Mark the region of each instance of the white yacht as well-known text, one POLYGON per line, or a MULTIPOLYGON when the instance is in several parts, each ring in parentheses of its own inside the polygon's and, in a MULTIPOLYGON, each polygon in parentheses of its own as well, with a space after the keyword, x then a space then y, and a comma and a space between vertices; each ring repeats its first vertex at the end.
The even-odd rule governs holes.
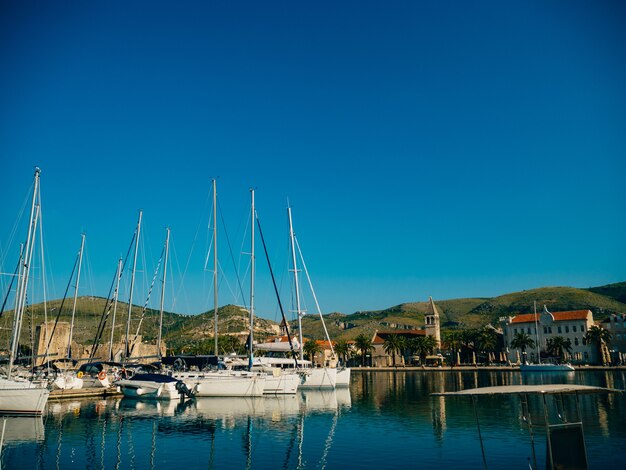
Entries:
POLYGON ((0 414, 42 415, 49 396, 49 391, 44 385, 25 380, 0 378, 0 414))
POLYGON ((33 414, 37 415, 42 414, 49 396, 49 392, 45 383, 40 383, 17 377, 13 377, 13 369, 18 351, 20 334, 27 294, 30 267, 32 260, 38 226, 41 214, 40 187, 39 183, 40 175, 40 168, 35 168, 32 199, 26 243, 20 253, 19 261, 16 270, 17 279, 16 298, 12 332, 9 353, 9 360, 5 371, 6 377, 0 378, 0 413, 29 415, 33 414))
POLYGON ((253 372, 225 370, 218 370, 216 371, 195 371, 173 372, 172 377, 183 382, 192 392, 197 397, 261 397, 264 393, 266 378, 266 374, 253 372))

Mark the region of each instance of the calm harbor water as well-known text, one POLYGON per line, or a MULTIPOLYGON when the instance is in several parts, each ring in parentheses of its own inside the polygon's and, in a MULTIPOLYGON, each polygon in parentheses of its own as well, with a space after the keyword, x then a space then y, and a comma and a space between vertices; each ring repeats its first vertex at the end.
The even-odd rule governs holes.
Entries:
MULTIPOLYGON (((626 389, 626 371, 590 371, 565 374, 527 375, 509 371, 428 371, 384 372, 354 372, 350 389, 328 392, 314 391, 300 392, 295 396, 249 399, 200 399, 183 403, 149 402, 121 399, 50 402, 46 414, 40 418, 0 418, 2 434, 1 468, 38 469, 90 468, 95 469, 139 469, 246 468, 263 469, 330 468, 484 468, 474 409, 468 397, 443 398, 430 396, 431 392, 449 391, 483 386, 528 383, 575 383, 626 389)), ((519 397, 485 397, 478 400, 476 407, 488 468, 528 468, 532 452, 528 430, 523 420, 519 397)), ((626 396, 620 395, 581 396, 580 405, 590 468, 624 468, 626 443, 626 396)), ((551 419, 558 420, 560 415, 572 420, 577 417, 576 401, 567 397, 554 405, 551 419)), ((540 469, 545 467, 545 432, 534 427, 535 450, 540 469)), ((543 411, 537 398, 530 401, 532 422, 543 422, 543 411)))

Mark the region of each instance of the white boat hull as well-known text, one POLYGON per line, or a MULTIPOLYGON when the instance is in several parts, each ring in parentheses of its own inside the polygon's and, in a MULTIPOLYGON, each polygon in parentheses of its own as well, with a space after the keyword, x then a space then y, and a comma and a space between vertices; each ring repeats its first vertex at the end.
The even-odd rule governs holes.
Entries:
POLYGON ((173 374, 173 377, 184 382, 187 387, 193 392, 196 397, 258 397, 263 396, 264 392, 266 376, 258 374, 234 373, 226 371, 217 371, 219 372, 179 373, 173 374))
POLYGON ((4 379, 0 379, 0 413, 5 414, 36 415, 42 414, 46 405, 49 395, 47 388, 40 387, 26 381, 17 381, 4 379))
POLYGON ((351 369, 349 368, 338 368, 337 370, 336 387, 349 387, 350 383, 351 373, 351 369))
POLYGON ((177 399, 181 396, 174 384, 170 384, 136 381, 136 382, 123 380, 116 383, 125 397, 133 398, 156 399, 161 399, 168 400, 177 399))
POLYGON ((294 371, 287 371, 279 369, 274 369, 274 373, 267 375, 265 379, 264 394, 295 394, 297 391, 303 379, 301 375, 294 371))
POLYGON ((525 372, 571 372, 575 371, 574 367, 568 364, 520 364, 520 371, 525 372))
POLYGON ((331 389, 335 388, 337 380, 337 368, 309 368, 305 369, 306 373, 305 380, 300 386, 301 389, 331 389))

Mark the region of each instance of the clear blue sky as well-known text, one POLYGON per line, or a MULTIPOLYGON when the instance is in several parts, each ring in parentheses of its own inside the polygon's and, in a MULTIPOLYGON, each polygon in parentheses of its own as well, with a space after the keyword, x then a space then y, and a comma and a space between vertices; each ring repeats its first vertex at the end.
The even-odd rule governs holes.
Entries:
MULTIPOLYGON (((204 269, 207 246, 211 178, 217 176, 220 205, 236 263, 247 264, 249 188, 255 186, 257 207, 287 306, 287 199, 293 207, 295 226, 323 311, 349 313, 421 300, 494 295, 548 285, 587 287, 626 280, 626 4, 620 1, 420 2, 209 2, 138 1, 134 2, 41 2, 5 1, 0 4, 0 198, 2 272, 13 271, 25 220, 16 225, 36 165, 41 167, 45 247, 51 299, 62 297, 83 230, 87 235, 87 257, 79 294, 106 296, 119 256, 127 251, 140 208, 144 211, 144 238, 135 302, 142 305, 167 226, 171 227, 174 254, 166 307, 184 314, 212 309, 211 274, 204 269)), ((276 308, 257 235, 257 313, 275 319, 276 308)), ((234 271, 224 233, 220 225, 221 304, 238 303, 234 271)), ((241 276, 247 298, 248 277, 241 276)), ((0 279, 4 293, 8 277, 0 279)))

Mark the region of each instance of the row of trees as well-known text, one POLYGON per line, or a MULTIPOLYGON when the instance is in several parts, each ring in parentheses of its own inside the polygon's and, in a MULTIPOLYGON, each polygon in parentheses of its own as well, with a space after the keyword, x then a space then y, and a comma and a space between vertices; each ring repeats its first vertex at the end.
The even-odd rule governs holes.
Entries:
MULTIPOLYGON (((444 347, 450 351, 452 364, 473 362, 476 354, 483 355, 489 362, 490 353, 499 353, 503 346, 498 340, 498 335, 494 329, 488 326, 483 328, 451 330, 443 333, 444 347)), ((426 335, 408 339, 398 334, 387 336, 383 346, 384 351, 392 357, 392 363, 395 368, 397 356, 402 357, 418 355, 423 364, 426 356, 433 353, 437 346, 435 338, 426 335)), ((366 365, 367 355, 374 350, 372 338, 362 333, 355 338, 355 349, 351 348, 345 340, 338 341, 334 346, 335 352, 344 364, 357 353, 360 357, 362 366, 366 365)), ((611 332, 597 326, 591 326, 585 335, 585 341, 596 346, 601 363, 605 364, 610 360, 606 351, 611 341, 611 332)), ((219 354, 247 354, 247 348, 236 336, 222 335, 218 339, 219 354)), ((572 344, 569 338, 557 336, 548 339, 546 352, 563 360, 566 353, 572 353, 572 344)), ((519 332, 514 337, 510 346, 523 354, 536 347, 536 342, 531 336, 523 332, 519 332)), ((196 354, 212 354, 214 346, 213 340, 204 340, 184 349, 179 353, 196 354)), ((315 341, 305 341, 303 349, 306 356, 312 360, 316 354, 322 352, 321 346, 315 341)))
MULTIPOLYGON (((597 350, 600 361, 603 365, 611 361, 605 352, 611 341, 611 335, 609 331, 595 325, 590 327, 584 337, 586 342, 595 346, 597 350)), ((547 353, 555 356, 562 360, 564 357, 565 353, 571 353, 572 349, 571 339, 559 336, 547 339, 547 353)), ((511 343, 511 348, 518 349, 524 354, 528 348, 529 349, 535 348, 536 344, 535 340, 530 336, 523 332, 518 332, 514 337, 511 343)))

